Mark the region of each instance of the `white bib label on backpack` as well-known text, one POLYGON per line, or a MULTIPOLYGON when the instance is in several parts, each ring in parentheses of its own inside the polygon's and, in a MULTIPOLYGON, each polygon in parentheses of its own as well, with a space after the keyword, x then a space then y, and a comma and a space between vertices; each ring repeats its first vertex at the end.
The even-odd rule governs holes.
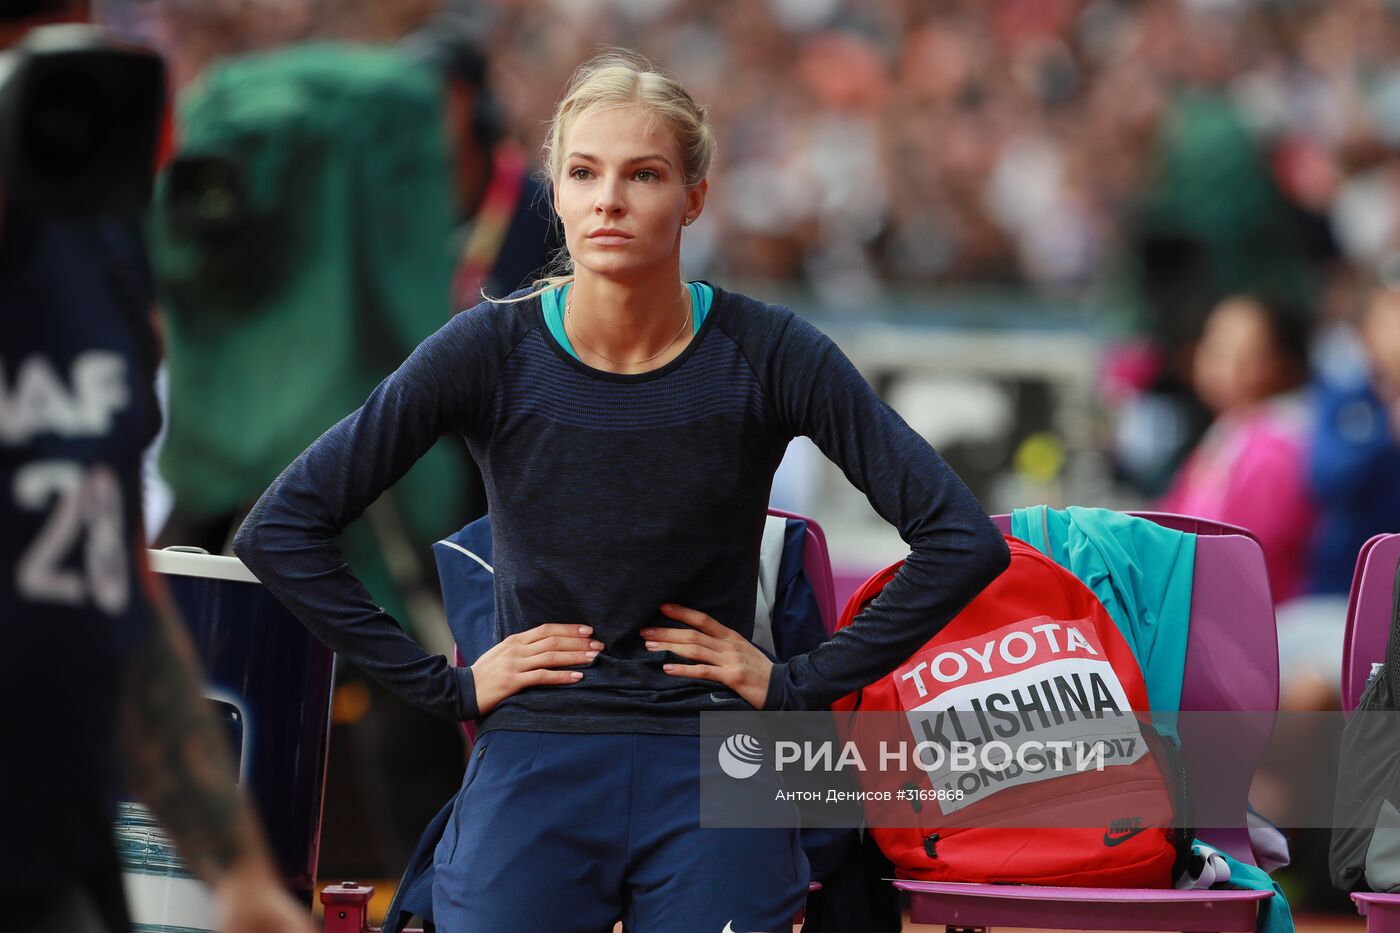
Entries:
POLYGON ((896 687, 917 742, 929 743, 930 752, 919 757, 934 789, 962 790, 962 799, 938 800, 943 813, 954 812, 1009 788, 1060 777, 1081 770, 1132 764, 1147 751, 1124 689, 1089 621, 1059 621, 1037 616, 960 642, 947 643, 923 650, 894 672, 896 687))

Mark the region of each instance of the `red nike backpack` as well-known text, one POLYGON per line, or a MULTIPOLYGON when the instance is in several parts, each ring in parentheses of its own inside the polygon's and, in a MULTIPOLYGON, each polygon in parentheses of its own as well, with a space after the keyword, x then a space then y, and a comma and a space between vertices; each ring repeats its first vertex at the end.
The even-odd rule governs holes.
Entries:
MULTIPOLYGON (((931 799, 937 777, 915 769, 921 788, 904 785, 909 802, 879 805, 912 807, 892 827, 872 818, 870 831, 901 877, 934 881, 1109 887, 1172 887, 1176 864, 1188 856, 1192 830, 1173 827, 1174 817, 1190 819, 1185 779, 1174 744, 1160 737, 1142 715, 1111 718, 1123 733, 1102 769, 1062 769, 1046 775, 979 781, 973 772, 939 785, 966 788, 965 798, 955 803, 931 799)), ((1023 541, 1007 536, 1011 565, 919 651, 889 675, 832 705, 838 711, 903 711, 912 721, 931 722, 940 710, 957 709, 960 722, 1002 727, 995 736, 1034 738, 1036 728, 1074 717, 1097 702, 1143 714, 1150 710, 1144 679, 1132 651, 1099 600, 1071 573, 1023 541)), ((891 582, 902 561, 874 575, 849 600, 836 627, 844 627, 891 582)))

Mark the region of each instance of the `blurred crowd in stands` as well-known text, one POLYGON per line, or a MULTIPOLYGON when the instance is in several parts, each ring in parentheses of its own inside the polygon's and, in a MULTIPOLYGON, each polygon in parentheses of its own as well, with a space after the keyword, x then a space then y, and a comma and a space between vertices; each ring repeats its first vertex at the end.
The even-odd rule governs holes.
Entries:
MULTIPOLYGON (((1396 143, 1400 141, 1400 11, 1383 0, 1273 0, 1267 3, 1080 0, 713 0, 493 0, 451 5, 478 25, 514 135, 533 151, 569 70, 601 44, 635 47, 677 73, 711 111, 722 143, 711 206, 689 249, 694 271, 732 279, 804 282, 846 304, 887 284, 1007 282, 1059 289, 1102 285, 1109 273, 1137 259, 1151 268, 1210 261, 1191 250, 1237 249, 1241 276, 1272 258, 1254 254, 1270 246, 1275 261, 1374 263, 1394 247, 1398 201, 1396 143)), ((214 57, 311 37, 386 40, 404 32, 435 5, 425 0, 366 3, 349 0, 172 0, 140 15, 156 18, 182 84, 214 57)))

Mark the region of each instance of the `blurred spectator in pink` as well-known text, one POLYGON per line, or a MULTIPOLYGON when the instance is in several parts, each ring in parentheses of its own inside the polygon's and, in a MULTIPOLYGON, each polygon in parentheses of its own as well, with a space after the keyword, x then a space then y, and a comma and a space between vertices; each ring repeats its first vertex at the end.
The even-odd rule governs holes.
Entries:
POLYGON ((1299 390, 1306 377, 1306 331, 1302 316, 1257 297, 1236 295, 1219 302, 1210 311, 1194 355, 1192 383, 1201 400, 1216 416, 1159 505, 1160 509, 1242 525, 1254 532, 1262 544, 1275 603, 1283 603, 1300 594, 1305 578, 1305 560, 1316 513, 1308 495, 1306 469, 1309 434, 1306 405, 1299 390))

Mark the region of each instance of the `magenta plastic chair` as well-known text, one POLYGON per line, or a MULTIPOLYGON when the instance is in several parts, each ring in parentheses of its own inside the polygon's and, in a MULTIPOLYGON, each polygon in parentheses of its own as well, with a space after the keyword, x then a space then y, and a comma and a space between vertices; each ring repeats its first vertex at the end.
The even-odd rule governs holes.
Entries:
MULTIPOLYGON (((1342 684, 1342 706, 1348 714, 1356 708, 1373 662, 1385 661, 1387 640, 1390 628, 1395 571, 1400 561, 1400 534, 1383 534, 1371 538, 1360 550, 1350 591, 1343 649, 1342 684)), ((1400 933, 1400 894, 1359 892, 1350 895, 1359 913, 1367 918, 1368 933, 1400 933)))
POLYGON ((1367 933, 1400 933, 1400 894, 1357 892, 1351 895, 1360 915, 1367 918, 1367 933))
MULTIPOLYGON (((1217 522, 1163 513, 1132 513, 1164 526, 1198 535, 1191 614, 1180 709, 1194 711, 1256 711, 1265 713, 1244 729, 1236 716, 1228 723, 1212 723, 1207 716, 1180 722, 1185 762, 1192 786, 1213 786, 1210 798, 1197 803, 1198 839, 1254 865, 1245 820, 1248 786, 1272 732, 1279 694, 1276 624, 1262 551, 1255 537, 1247 530, 1217 522), (1212 753, 1229 747, 1228 756, 1212 753)), ((894 886, 910 893, 912 921, 964 928, 1003 926, 1096 930, 1252 931, 1256 929, 1258 904, 1273 895, 1267 891, 1219 890, 1116 889, 967 884, 898 880, 894 886)), ((1010 516, 997 516, 997 526, 1009 534, 1010 516)))
POLYGON ((1349 595, 1343 650, 1342 679, 1342 706, 1348 712, 1354 710, 1362 693, 1373 662, 1384 661, 1391 616, 1391 605, 1396 567, 1400 560, 1400 534, 1376 535, 1364 544, 1359 554, 1349 595))
POLYGON ((825 534, 819 524, 811 518, 782 510, 770 508, 767 514, 777 517, 800 520, 806 523, 804 538, 804 573, 814 592, 824 627, 828 635, 833 634, 839 617, 835 597, 834 578, 825 534))

